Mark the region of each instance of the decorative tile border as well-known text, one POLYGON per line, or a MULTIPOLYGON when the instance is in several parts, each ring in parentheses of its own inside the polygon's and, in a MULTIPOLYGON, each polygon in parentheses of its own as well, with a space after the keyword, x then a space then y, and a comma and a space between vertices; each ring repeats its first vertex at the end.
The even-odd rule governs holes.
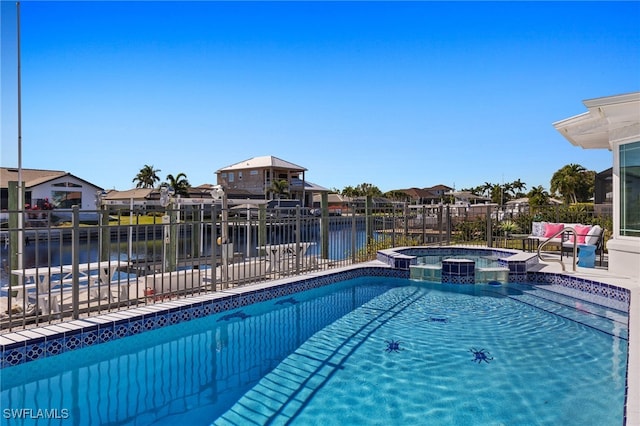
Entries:
POLYGON ((299 280, 293 280, 254 290, 242 288, 234 289, 223 296, 220 292, 161 304, 143 306, 120 312, 35 329, 0 335, 0 368, 4 368, 107 342, 167 326, 269 300, 351 279, 366 276, 381 276, 403 278, 409 278, 408 270, 394 269, 377 267, 361 267, 339 272, 305 277, 299 280))
POLYGON ((528 282, 539 284, 545 284, 551 286, 550 290, 554 291, 611 308, 624 312, 629 312, 630 296, 630 290, 601 282, 573 276, 541 272, 530 272, 528 282))
MULTIPOLYGON (((411 265, 417 265, 417 258, 428 256, 459 256, 482 257, 494 257, 501 267, 509 268, 509 282, 524 282, 528 280, 527 271, 539 263, 536 255, 531 253, 524 253, 514 250, 486 248, 458 247, 403 247, 391 249, 382 250, 377 253, 377 260, 393 268, 402 269, 409 269, 411 265)), ((475 283, 475 278, 463 277, 459 274, 453 274, 444 270, 444 263, 441 282, 449 283, 470 284, 475 283)))
MULTIPOLYGON (((289 279, 259 288, 237 288, 224 293, 220 292, 153 305, 144 306, 105 315, 1 335, 0 340, 0 368, 5 368, 81 348, 115 340, 147 331, 273 299, 351 279, 367 276, 376 276, 400 278, 409 278, 410 256, 406 255, 399 257, 390 256, 400 268, 391 268, 383 266, 369 266, 357 267, 337 272, 329 272, 307 276, 300 279, 289 279)), ((510 269, 509 280, 518 281, 524 276, 523 281, 551 285, 558 291, 573 292, 569 295, 627 312, 629 307, 630 291, 622 288, 593 281, 557 274, 536 272, 522 273, 523 263, 525 270, 530 261, 526 260, 508 263, 510 269)), ((445 282, 472 283, 468 275, 450 275, 445 282)))
POLYGON ((466 259, 448 259, 442 261, 442 268, 441 281, 444 283, 467 284, 473 284, 475 281, 475 261, 466 259))

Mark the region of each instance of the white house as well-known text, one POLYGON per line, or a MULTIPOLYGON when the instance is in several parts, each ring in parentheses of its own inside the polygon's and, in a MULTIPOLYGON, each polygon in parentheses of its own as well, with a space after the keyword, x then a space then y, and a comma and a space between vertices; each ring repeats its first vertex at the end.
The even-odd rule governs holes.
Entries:
MULTIPOLYGON (((22 169, 22 179, 24 183, 25 197, 25 208, 42 208, 47 204, 57 209, 69 209, 74 205, 78 205, 81 210, 96 210, 96 194, 101 188, 69 173, 64 171, 31 169, 22 169)), ((18 182, 18 168, 1 167, 0 171, 1 193, 1 209, 8 209, 9 187, 9 182, 18 182)))
POLYGON ((588 111, 579 115, 554 123, 554 127, 568 140, 574 145, 587 149, 607 149, 613 153, 613 235, 606 245, 609 255, 609 270, 628 277, 640 278, 640 92, 592 99, 583 101, 588 111))

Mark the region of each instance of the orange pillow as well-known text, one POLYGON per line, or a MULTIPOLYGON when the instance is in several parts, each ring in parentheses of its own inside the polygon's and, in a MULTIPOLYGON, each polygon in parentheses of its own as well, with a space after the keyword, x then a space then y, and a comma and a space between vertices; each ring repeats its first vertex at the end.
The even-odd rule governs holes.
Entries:
POLYGON ((564 228, 564 224, 560 223, 546 223, 545 226, 545 231, 544 236, 545 238, 549 238, 553 236, 564 228))

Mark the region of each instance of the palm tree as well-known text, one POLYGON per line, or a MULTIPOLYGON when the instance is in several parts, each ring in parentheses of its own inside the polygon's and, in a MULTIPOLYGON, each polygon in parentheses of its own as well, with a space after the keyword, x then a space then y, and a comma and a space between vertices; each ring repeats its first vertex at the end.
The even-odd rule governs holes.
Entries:
POLYGON ((583 182, 583 174, 587 171, 583 166, 576 164, 570 164, 563 167, 554 173, 551 179, 551 192, 554 193, 559 192, 562 196, 565 203, 577 203, 577 194, 583 182))
POLYGON ((172 174, 167 175, 166 179, 170 187, 174 189, 176 195, 180 195, 185 197, 189 197, 189 189, 191 186, 187 179, 187 175, 183 173, 179 173, 175 178, 172 174))
POLYGON ((349 185, 344 188, 341 193, 343 196, 352 198, 358 196, 357 192, 355 188, 349 185))
POLYGON ((372 184, 368 183, 363 183, 358 185, 355 189, 359 194, 359 196, 368 196, 375 197, 380 196, 382 195, 382 191, 376 186, 372 184))
POLYGON ((592 170, 586 170, 582 175, 581 183, 580 184, 577 193, 576 192, 578 202, 583 202, 592 201, 595 194, 595 188, 596 172, 592 170))
POLYGON ((485 194, 485 191, 483 186, 474 186, 476 187, 468 188, 469 189, 465 188, 461 189, 461 191, 468 191, 472 193, 473 195, 482 196, 485 194))
POLYGON ((136 188, 152 188, 156 185, 154 184, 161 179, 156 175, 161 171, 158 169, 154 169, 153 166, 145 165, 139 172, 136 176, 132 181, 133 182, 137 181, 136 188))
POLYGON ((514 192, 514 196, 517 197, 521 197, 524 195, 523 192, 526 188, 526 184, 519 179, 518 179, 510 184, 514 192))
POLYGON ((503 204, 511 199, 515 196, 514 186, 510 183, 504 183, 501 187, 501 191, 502 191, 500 200, 500 204, 503 204))
POLYGON ((276 199, 280 199, 284 196, 289 196, 289 184, 287 180, 283 179, 278 180, 273 180, 271 186, 270 191, 275 195, 276 199))
POLYGON ((492 202, 497 204, 501 204, 504 199, 504 189, 502 185, 498 184, 490 184, 489 197, 491 198, 492 202))
POLYGON ((396 201, 405 202, 409 202, 411 198, 410 197, 407 193, 401 190, 392 190, 383 194, 384 197, 396 201))
POLYGON ((485 182, 484 184, 479 187, 479 188, 486 197, 492 198, 492 194, 494 190, 494 185, 488 182, 485 182))
POLYGON ((535 186, 526 194, 529 199, 529 206, 539 206, 548 205, 550 196, 547 191, 541 186, 535 186))

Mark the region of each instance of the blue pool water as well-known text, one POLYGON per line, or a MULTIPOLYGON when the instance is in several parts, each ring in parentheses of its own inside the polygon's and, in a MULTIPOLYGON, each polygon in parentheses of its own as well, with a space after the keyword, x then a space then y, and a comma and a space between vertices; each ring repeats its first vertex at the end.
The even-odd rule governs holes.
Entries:
POLYGON ((487 285, 448 285, 378 277, 360 278, 148 332, 10 368, 1 370, 2 424, 36 424, 34 418, 23 423, 7 415, 6 409, 27 410, 47 409, 64 417, 37 424, 155 424, 228 425, 249 424, 511 424, 622 425, 627 357, 627 315, 522 284, 495 287, 487 285))

